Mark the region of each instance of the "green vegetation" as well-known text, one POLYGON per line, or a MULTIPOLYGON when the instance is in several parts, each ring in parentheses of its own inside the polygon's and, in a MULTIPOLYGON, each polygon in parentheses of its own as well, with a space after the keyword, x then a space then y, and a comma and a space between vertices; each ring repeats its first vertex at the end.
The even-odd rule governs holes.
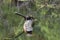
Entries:
MULTIPOLYGON (((33 37, 28 37, 24 34, 18 37, 18 38, 14 38, 14 36, 18 35, 19 33, 21 33, 23 30, 22 28, 23 28, 24 19, 22 17, 15 15, 15 13, 14 12, 19 10, 16 8, 16 6, 13 6, 11 7, 11 6, 7 6, 10 5, 10 2, 6 3, 6 1, 4 2, 4 4, 0 6, 0 10, 2 11, 0 12, 0 40, 60 40, 60 32, 59 32, 60 31, 60 6, 59 6, 60 4, 59 5, 57 4, 54 6, 54 5, 52 5, 52 2, 56 2, 56 0, 54 1, 54 0, 53 1, 50 1, 51 3, 49 3, 49 1, 47 0, 44 1, 44 0, 36 0, 35 3, 34 3, 35 5, 31 7, 32 10, 31 12, 33 12, 33 13, 31 13, 39 21, 35 22, 35 25, 34 25, 34 31, 33 31, 33 34, 34 36, 33 37), (45 3, 47 3, 45 4, 45 3), (46 5, 47 4, 47 5, 46 5)), ((26 15, 30 13, 27 13, 26 9, 20 9, 20 13, 24 14, 24 15, 26 15)))

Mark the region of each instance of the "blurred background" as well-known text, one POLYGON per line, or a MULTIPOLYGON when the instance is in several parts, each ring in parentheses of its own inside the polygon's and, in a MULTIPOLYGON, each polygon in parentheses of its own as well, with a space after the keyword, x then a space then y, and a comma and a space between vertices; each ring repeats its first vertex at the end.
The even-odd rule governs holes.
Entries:
POLYGON ((60 0, 0 0, 0 40, 60 40, 60 0), (22 17, 15 15, 14 11, 15 12, 18 12, 24 15, 31 15, 37 19, 39 21, 35 22, 33 34, 35 36, 31 37, 27 37, 25 34, 25 33, 22 35, 16 38, 14 38, 14 37, 23 31, 23 27, 24 19, 22 17))

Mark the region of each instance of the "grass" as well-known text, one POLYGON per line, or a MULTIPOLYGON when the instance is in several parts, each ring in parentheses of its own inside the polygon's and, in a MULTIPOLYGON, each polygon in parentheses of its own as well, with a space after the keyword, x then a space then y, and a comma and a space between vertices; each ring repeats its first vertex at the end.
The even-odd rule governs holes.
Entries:
MULTIPOLYGON (((38 10, 36 14, 34 14, 35 16, 39 20, 36 23, 34 27, 34 31, 33 31, 33 34, 35 35, 34 37, 26 37, 26 35, 24 34, 17 38, 16 38, 16 40, 60 40, 60 32, 59 31, 60 31, 60 14, 59 14, 60 12, 59 12, 60 11, 55 9, 49 12, 48 9, 50 9, 50 8, 46 8, 46 7, 41 8, 39 11, 38 10), (48 15, 50 15, 49 17, 48 15), (51 13, 51 14, 48 14, 51 13), (36 15, 36 14, 38 14, 36 15), (46 15, 47 15, 47 16, 46 15)), ((0 34, 1 35, 0 38, 4 38, 4 37, 7 37, 8 39, 9 35, 11 36, 12 40, 15 35, 17 35, 18 33, 22 32, 23 29, 22 28, 23 28, 24 19, 19 16, 18 16, 14 14, 15 11, 18 11, 16 7, 13 7, 12 8, 7 5, 4 5, 2 6, 2 10, 3 10, 3 18, 6 17, 6 19, 4 19, 8 21, 8 28, 7 29, 9 29, 9 32, 6 33, 6 34, 9 34, 9 35, 6 36, 4 33, 5 33, 4 31, 6 31, 6 29, 4 28, 4 26, 3 26, 4 24, 2 24, 3 22, 0 23, 0 27, 1 29, 0 29, 1 31, 0 31, 0 34), (10 34, 9 33, 10 33, 10 34)), ((24 12, 26 13, 26 11, 21 10, 21 13, 24 14, 24 12), (23 12, 23 13, 22 12, 23 12)), ((1 21, 3 21, 1 20, 1 21)), ((36 5, 37 6, 37 5, 36 5)), ((26 14, 25 14, 26 15, 26 14)))

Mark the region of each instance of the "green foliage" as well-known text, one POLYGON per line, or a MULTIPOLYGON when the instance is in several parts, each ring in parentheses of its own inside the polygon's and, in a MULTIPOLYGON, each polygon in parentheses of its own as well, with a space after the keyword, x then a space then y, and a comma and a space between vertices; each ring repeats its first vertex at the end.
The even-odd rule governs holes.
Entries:
MULTIPOLYGON (((0 20, 0 39, 6 39, 6 40, 15 40, 16 39, 16 40, 60 40, 60 32, 59 32, 60 31, 60 8, 59 9, 56 9, 56 8, 50 8, 51 7, 43 6, 43 4, 40 3, 45 2, 43 0, 41 1, 41 0, 36 0, 36 2, 34 6, 32 6, 32 8, 31 8, 33 11, 36 11, 36 13, 35 14, 33 13, 35 18, 36 17, 37 20, 39 20, 37 22, 36 21, 34 26, 34 31, 33 31, 33 34, 34 36, 33 37, 27 37, 25 33, 19 37, 18 38, 14 38, 14 36, 18 35, 20 33, 24 30, 22 28, 23 28, 24 19, 19 16, 15 15, 15 13, 14 12, 19 10, 14 6, 13 7, 8 6, 8 4, 4 4, 4 5, 2 5, 2 7, 1 7, 3 11, 3 16, 2 16, 2 19, 0 20), (4 26, 4 19, 8 21, 8 25, 7 25, 8 27, 6 28, 6 26, 4 26), (40 9, 37 11, 37 9, 40 9), (40 6, 42 5, 43 7, 40 6), (35 9, 35 8, 37 8, 35 9), (6 30, 6 29, 8 29, 6 30), (8 31, 7 30, 8 30, 8 31), (6 31, 7 31, 7 32, 6 31), (6 38, 7 38, 7 39, 6 38)), ((20 12, 25 15, 27 14, 27 11, 26 10, 22 10, 20 9, 20 12)))

